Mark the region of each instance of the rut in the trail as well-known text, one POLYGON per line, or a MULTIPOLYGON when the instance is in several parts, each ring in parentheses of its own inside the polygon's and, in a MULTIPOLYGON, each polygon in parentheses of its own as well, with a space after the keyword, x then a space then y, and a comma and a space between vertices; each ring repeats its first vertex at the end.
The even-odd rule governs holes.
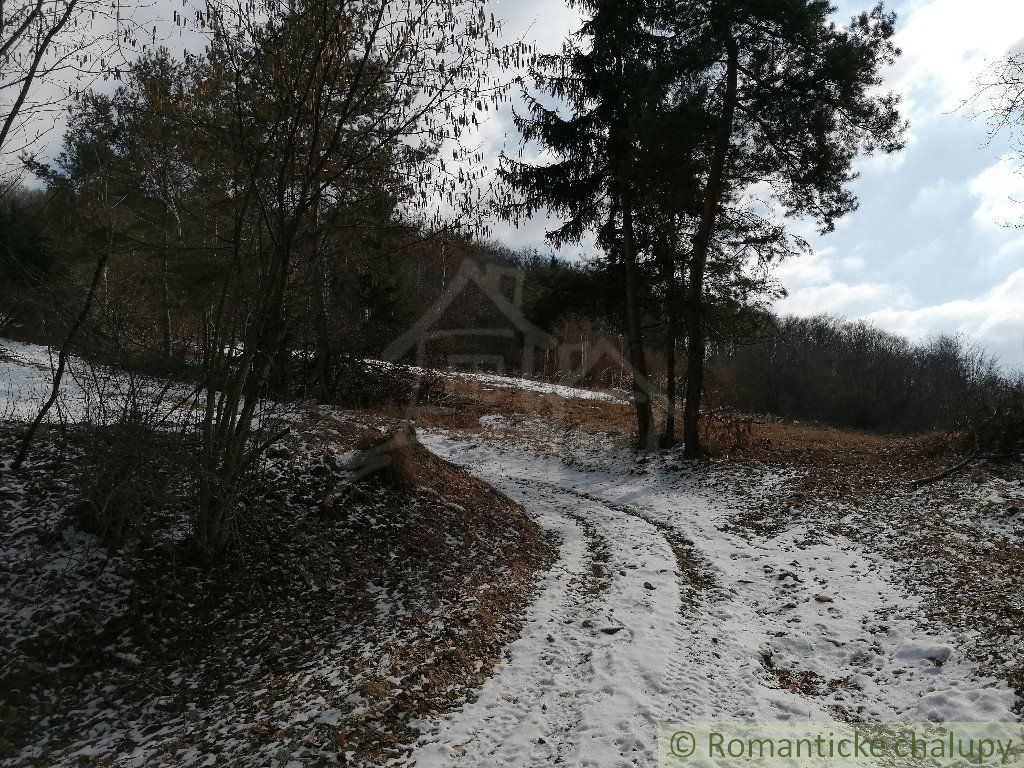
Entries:
POLYGON ((637 518, 655 527, 671 547, 676 561, 681 602, 681 610, 684 615, 695 611, 701 599, 714 599, 714 592, 716 585, 713 571, 689 538, 676 527, 662 520, 654 518, 628 506, 604 500, 579 489, 561 487, 556 484, 534 481, 533 485, 547 488, 553 492, 569 495, 594 504, 598 504, 617 513, 637 518))
POLYGON ((1004 684, 981 677, 956 649, 955 640, 913 621, 916 603, 901 590, 884 562, 843 537, 816 538, 797 525, 754 541, 729 533, 729 523, 741 509, 724 488, 709 490, 683 478, 631 472, 629 465, 594 470, 572 468, 522 447, 461 441, 434 434, 423 439, 430 449, 460 464, 518 502, 561 541, 558 564, 547 573, 518 640, 507 649, 508 659, 482 688, 478 699, 431 726, 408 761, 420 766, 500 766, 507 768, 559 765, 615 768, 655 766, 656 725, 662 721, 775 720, 827 721, 853 716, 873 720, 1011 720, 1014 695, 1004 684))
POLYGON ((521 638, 509 648, 510 662, 482 690, 479 699, 428 735, 414 757, 418 766, 447 766, 464 758, 466 765, 600 765, 647 766, 653 758, 650 736, 665 705, 664 664, 676 654, 680 607, 678 573, 672 549, 654 526, 640 519, 617 512, 598 503, 507 479, 499 488, 524 505, 543 510, 537 521, 562 538, 557 566, 550 571, 521 638))

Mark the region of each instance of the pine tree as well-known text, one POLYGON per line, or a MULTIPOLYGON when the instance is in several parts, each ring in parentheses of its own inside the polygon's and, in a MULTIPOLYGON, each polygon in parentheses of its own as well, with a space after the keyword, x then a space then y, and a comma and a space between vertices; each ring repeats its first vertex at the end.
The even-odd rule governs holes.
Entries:
POLYGON ((896 152, 902 145, 903 127, 894 95, 879 95, 880 71, 899 55, 892 42, 896 17, 879 5, 842 27, 830 20, 835 8, 825 0, 709 0, 679 4, 675 16, 681 107, 692 112, 695 124, 708 126, 707 136, 699 145, 706 158, 698 223, 693 234, 686 293, 688 356, 684 434, 687 456, 696 457, 700 451, 698 425, 705 354, 705 277, 720 229, 722 212, 748 188, 759 183, 768 184, 784 215, 815 219, 823 233, 832 229, 837 219, 855 209, 858 202, 847 186, 856 177, 851 164, 860 152, 896 152))
POLYGON ((564 219, 562 225, 547 234, 554 246, 580 241, 588 232, 598 232, 598 242, 611 262, 622 265, 625 279, 626 326, 640 446, 650 447, 653 438, 651 404, 640 301, 643 279, 636 218, 648 180, 641 147, 670 82, 662 66, 669 43, 662 17, 665 6, 645 0, 581 0, 573 4, 588 15, 581 28, 559 54, 541 57, 531 73, 538 95, 525 94, 530 112, 515 119, 525 141, 534 141, 557 158, 551 164, 535 165, 507 158, 500 175, 517 198, 506 204, 505 214, 514 221, 545 208, 564 219), (544 95, 562 103, 565 109, 545 103, 544 95))

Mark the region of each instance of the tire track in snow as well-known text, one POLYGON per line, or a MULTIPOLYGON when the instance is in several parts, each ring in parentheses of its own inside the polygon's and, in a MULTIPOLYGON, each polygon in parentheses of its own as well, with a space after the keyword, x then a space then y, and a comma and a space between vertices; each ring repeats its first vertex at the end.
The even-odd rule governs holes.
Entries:
MULTIPOLYGON (((418 766, 503 765, 649 766, 653 760, 654 731, 670 689, 666 684, 666 663, 676 655, 679 633, 680 590, 674 553, 662 533, 650 522, 615 509, 596 499, 585 499, 557 488, 545 488, 530 480, 510 478, 502 465, 488 462, 468 465, 469 469, 533 512, 539 523, 562 538, 558 560, 528 616, 521 638, 509 647, 510 658, 482 688, 478 700, 438 724, 409 759, 418 766), (598 549, 606 551, 608 583, 595 592, 587 588, 587 579, 592 579, 592 553, 598 549), (587 537, 597 534, 604 541, 587 548, 587 537)), ((444 446, 430 445, 440 453, 444 446)))
MULTIPOLYGON (((664 684, 667 694, 660 708, 658 720, 663 722, 712 720, 752 719, 769 704, 764 699, 765 686, 757 681, 767 679, 759 657, 734 651, 729 633, 717 631, 739 615, 750 615, 733 592, 719 587, 711 565, 677 523, 670 523, 638 508, 605 499, 577 488, 534 480, 534 484, 582 499, 602 504, 608 508, 643 521, 657 529, 672 549, 679 571, 680 613, 675 652, 666 657, 664 684)), ((823 712, 820 719, 831 719, 823 712)), ((752 616, 747 620, 756 622, 758 618, 752 616)))
POLYGON ((713 567, 721 589, 687 623, 691 637, 680 657, 690 688, 680 693, 668 719, 697 721, 723 719, 827 721, 852 718, 878 722, 936 720, 958 721, 1014 720, 1013 693, 1006 684, 981 674, 965 656, 958 640, 943 627, 920 623, 921 611, 884 558, 840 535, 794 523, 774 535, 743 537, 728 532, 728 524, 745 503, 707 487, 697 489, 689 479, 661 471, 633 475, 620 471, 564 472, 559 485, 611 504, 619 504, 681 532, 713 567))
MULTIPOLYGON (((517 500, 548 529, 568 531, 579 538, 593 526, 608 546, 611 583, 588 610, 618 629, 613 636, 584 631, 582 602, 576 601, 563 607, 566 624, 553 633, 553 655, 591 652, 590 663, 575 664, 543 655, 535 641, 538 623, 549 621, 550 588, 570 588, 551 581, 529 615, 522 639, 510 647, 511 658, 484 687, 480 701, 500 701, 500 690, 550 686, 548 695, 533 697, 534 705, 547 705, 541 718, 528 705, 508 718, 490 753, 466 746, 462 762, 451 748, 475 737, 496 714, 488 706, 470 705, 447 719, 412 757, 420 765, 536 766, 561 764, 598 767, 654 766, 655 726, 658 721, 787 720, 822 722, 855 715, 870 720, 1011 720, 1014 696, 1004 683, 984 678, 956 651, 956 639, 914 623, 915 603, 899 585, 885 561, 845 538, 792 525, 776 535, 745 538, 729 532, 729 521, 746 504, 679 473, 634 472, 626 461, 595 469, 567 466, 519 446, 482 444, 430 435, 423 441, 517 500), (557 664, 558 676, 541 678, 536 669, 557 664)), ((583 557, 559 567, 580 579, 586 567, 583 557)))

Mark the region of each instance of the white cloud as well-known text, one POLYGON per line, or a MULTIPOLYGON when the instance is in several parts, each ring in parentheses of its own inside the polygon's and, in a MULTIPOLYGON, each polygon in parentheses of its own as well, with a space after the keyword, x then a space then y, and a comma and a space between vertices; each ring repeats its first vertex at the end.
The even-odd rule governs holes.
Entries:
POLYGON ((909 297, 890 285, 870 282, 852 283, 841 281, 834 281, 826 284, 807 286, 791 290, 789 296, 776 304, 775 309, 782 314, 809 315, 824 313, 856 316, 869 312, 880 305, 899 306, 909 303, 909 297))
POLYGON ((956 109, 974 93, 976 79, 986 65, 1004 54, 1021 39, 1024 29, 1024 4, 1018 0, 975 0, 967 4, 962 0, 919 0, 910 4, 896 37, 896 43, 904 52, 887 82, 905 96, 906 110, 913 123, 921 123, 956 109))
POLYGON ((979 200, 979 204, 972 217, 975 224, 984 228, 1003 227, 1019 223, 1024 216, 1024 174, 1018 161, 1009 156, 1005 156, 975 177, 970 183, 970 194, 979 200))
POLYGON ((830 248, 825 248, 797 258, 791 258, 783 261, 774 269, 774 274, 787 288, 796 289, 829 282, 835 278, 830 258, 834 254, 834 250, 830 248))
POLYGON ((965 192, 962 185, 955 184, 945 179, 940 179, 935 182, 927 185, 919 189, 913 200, 912 205, 917 212, 934 215, 947 210, 951 200, 961 197, 965 192))
POLYGON ((506 39, 522 38, 529 42, 535 42, 542 51, 553 52, 558 50, 566 37, 577 29, 583 19, 578 8, 572 7, 562 0, 495 0, 491 7, 497 18, 503 21, 503 32, 506 39))
POLYGON ((847 282, 828 277, 827 260, 810 257, 806 271, 791 269, 798 261, 791 262, 790 279, 802 284, 786 283, 791 289, 790 296, 776 304, 775 309, 782 314, 809 315, 829 313, 864 319, 890 331, 921 341, 938 333, 962 334, 991 350, 1009 367, 1024 366, 1024 268, 1018 269, 997 286, 975 298, 958 299, 929 306, 915 306, 909 293, 889 284, 873 282, 847 282), (814 277, 823 278, 822 282, 814 285, 814 277))
POLYGON ((862 314, 884 306, 907 306, 910 301, 909 296, 893 286, 881 282, 859 281, 853 279, 865 268, 865 260, 858 255, 841 256, 834 247, 820 248, 805 256, 785 260, 775 268, 773 275, 788 289, 789 295, 776 304, 776 310, 784 314, 811 315, 823 312, 848 315, 862 314))
POLYGON ((905 138, 907 144, 902 151, 891 153, 876 153, 858 156, 854 162, 854 171, 860 176, 868 176, 885 177, 897 171, 905 164, 909 150, 917 141, 917 137, 910 131, 905 138))
POLYGON ((1024 237, 1015 237, 999 246, 990 256, 988 260, 992 265, 997 266, 1008 260, 1013 260, 1020 261, 1024 252, 1024 237))
POLYGON ((1024 267, 1016 271, 1000 284, 983 295, 972 299, 960 299, 932 306, 910 309, 885 308, 868 314, 866 318, 889 330, 918 339, 922 339, 937 332, 962 333, 990 348, 1008 364, 1019 365, 1024 362, 1024 267))
POLYGON ((839 262, 842 269, 847 272, 856 273, 863 271, 866 265, 866 261, 863 257, 856 255, 843 257, 839 262))

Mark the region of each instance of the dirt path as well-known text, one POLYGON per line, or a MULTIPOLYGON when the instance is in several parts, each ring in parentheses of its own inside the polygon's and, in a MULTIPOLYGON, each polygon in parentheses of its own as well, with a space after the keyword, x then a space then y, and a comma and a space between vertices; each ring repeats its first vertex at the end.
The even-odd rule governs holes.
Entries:
MULTIPOLYGON (((917 605, 897 583, 888 564, 843 537, 812 532, 796 524, 761 536, 740 535, 731 524, 751 503, 731 494, 728 477, 715 482, 682 473, 632 467, 623 453, 594 468, 571 467, 522 447, 450 439, 436 434, 423 439, 436 453, 463 465, 516 500, 562 540, 559 556, 529 614, 522 637, 508 648, 508 659, 482 689, 478 699, 430 728, 410 760, 418 766, 653 766, 657 722, 743 719, 821 721, 851 718, 874 720, 1012 720, 1013 693, 1002 683, 981 677, 959 651, 958 637, 919 625, 917 605)), ((764 477, 765 488, 779 478, 764 477)))

